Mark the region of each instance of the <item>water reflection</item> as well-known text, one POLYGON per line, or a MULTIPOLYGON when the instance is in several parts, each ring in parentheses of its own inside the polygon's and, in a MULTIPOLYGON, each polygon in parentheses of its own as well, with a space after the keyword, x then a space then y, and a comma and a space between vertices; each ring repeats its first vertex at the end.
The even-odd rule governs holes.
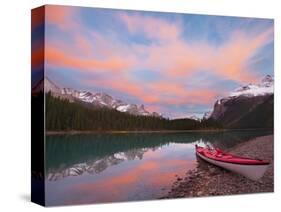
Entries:
POLYGON ((175 174, 182 176, 189 170, 195 168, 197 162, 194 151, 194 143, 203 143, 226 149, 236 144, 261 135, 271 134, 271 131, 232 131, 234 132, 190 133, 183 133, 165 134, 161 133, 153 134, 106 134, 74 135, 64 136, 66 135, 47 136, 46 145, 46 201, 48 205, 52 205, 101 202, 121 201, 154 199, 164 194, 171 184, 175 179, 175 174))
POLYGON ((105 170, 109 167, 119 164, 125 161, 134 160, 140 160, 143 158, 143 154, 147 151, 148 151, 147 147, 142 149, 136 150, 130 150, 126 152, 122 152, 116 153, 112 155, 106 156, 102 158, 90 160, 86 162, 72 165, 73 166, 57 169, 51 169, 48 171, 47 178, 50 181, 55 181, 65 177, 72 176, 76 176, 81 175, 85 173, 92 174, 97 174, 105 170))

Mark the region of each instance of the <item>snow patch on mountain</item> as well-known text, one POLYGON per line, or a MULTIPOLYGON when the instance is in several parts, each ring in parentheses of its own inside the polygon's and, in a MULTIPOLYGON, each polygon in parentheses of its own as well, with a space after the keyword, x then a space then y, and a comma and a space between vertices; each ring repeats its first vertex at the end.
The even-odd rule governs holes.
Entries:
POLYGON ((40 82, 42 86, 43 84, 44 86, 44 88, 46 93, 50 91, 57 93, 60 93, 61 91, 60 87, 59 87, 54 83, 51 81, 46 77, 45 80, 40 82))
POLYGON ((207 111, 209 112, 205 112, 202 119, 205 120, 209 119, 211 117, 212 113, 212 111, 207 111))
POLYGON ((272 76, 268 75, 266 76, 265 76, 259 84, 250 84, 240 87, 233 92, 231 92, 229 96, 231 97, 244 96, 250 96, 248 97, 255 96, 260 96, 264 95, 271 94, 274 92, 274 79, 272 76))
POLYGON ((130 105, 120 105, 122 106, 118 106, 116 109, 121 112, 125 112, 128 111, 129 107, 130 109, 130 105))
POLYGON ((193 115, 187 118, 190 119, 197 121, 201 121, 201 118, 200 118, 195 115, 193 115))
POLYGON ((137 106, 136 104, 129 104, 118 99, 115 99, 109 95, 105 93, 92 93, 88 91, 81 91, 70 88, 61 88, 54 83, 49 79, 46 76, 45 80, 42 80, 42 86, 40 83, 38 86, 45 87, 45 92, 49 92, 50 91, 54 96, 58 96, 63 98, 68 99, 72 102, 75 100, 79 100, 79 101, 88 103, 101 107, 106 107, 111 109, 115 109, 121 112, 124 112, 129 113, 135 115, 151 116, 160 117, 159 113, 153 112, 151 113, 145 109, 144 105, 137 106), (43 82, 45 83, 44 86, 43 86, 43 82))
POLYGON ((235 105, 242 101, 248 101, 248 102, 252 101, 252 106, 258 102, 260 103, 261 99, 265 98, 269 95, 272 95, 274 92, 274 78, 270 75, 266 75, 259 83, 255 84, 249 83, 251 84, 241 86, 229 94, 228 96, 221 98, 215 102, 214 107, 214 108, 211 114, 205 115, 206 119, 211 118, 215 119, 216 120, 220 118, 221 117, 227 117, 228 114, 227 114, 229 110, 235 111, 235 105), (259 101, 256 100, 259 99, 259 101))

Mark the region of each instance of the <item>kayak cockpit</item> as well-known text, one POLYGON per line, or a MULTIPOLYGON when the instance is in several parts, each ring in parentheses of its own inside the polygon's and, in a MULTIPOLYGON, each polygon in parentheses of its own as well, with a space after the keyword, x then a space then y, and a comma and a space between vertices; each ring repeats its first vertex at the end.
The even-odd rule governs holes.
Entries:
POLYGON ((208 148, 200 147, 196 145, 196 149, 197 153, 201 154, 208 158, 228 163, 232 163, 250 165, 268 165, 269 163, 270 162, 260 159, 256 159, 244 157, 239 156, 224 152, 220 149, 218 148, 214 148, 206 147, 208 148))

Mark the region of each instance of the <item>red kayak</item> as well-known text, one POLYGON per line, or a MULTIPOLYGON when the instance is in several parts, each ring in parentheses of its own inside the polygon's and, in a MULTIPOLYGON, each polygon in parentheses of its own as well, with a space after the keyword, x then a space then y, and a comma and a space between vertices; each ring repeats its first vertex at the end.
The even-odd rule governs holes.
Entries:
POLYGON ((213 148, 206 147, 206 148, 195 145, 196 149, 196 154, 202 159, 210 163, 215 165, 240 174, 248 178, 253 180, 257 180, 261 178, 264 174, 267 168, 270 163, 267 161, 259 159, 255 159, 244 157, 234 155, 224 152, 221 150, 217 148, 211 149, 213 148))

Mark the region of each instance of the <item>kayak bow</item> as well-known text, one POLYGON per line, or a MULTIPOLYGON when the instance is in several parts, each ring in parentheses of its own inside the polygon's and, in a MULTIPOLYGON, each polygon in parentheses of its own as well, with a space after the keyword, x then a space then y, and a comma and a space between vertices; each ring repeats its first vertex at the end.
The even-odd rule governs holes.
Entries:
POLYGON ((261 178, 264 174, 267 168, 270 163, 267 161, 259 159, 255 159, 244 157, 238 156, 224 152, 221 150, 217 148, 213 149, 208 147, 206 148, 195 145, 196 149, 196 154, 202 159, 212 164, 226 169, 242 175, 248 178, 253 180, 257 180, 261 178))

